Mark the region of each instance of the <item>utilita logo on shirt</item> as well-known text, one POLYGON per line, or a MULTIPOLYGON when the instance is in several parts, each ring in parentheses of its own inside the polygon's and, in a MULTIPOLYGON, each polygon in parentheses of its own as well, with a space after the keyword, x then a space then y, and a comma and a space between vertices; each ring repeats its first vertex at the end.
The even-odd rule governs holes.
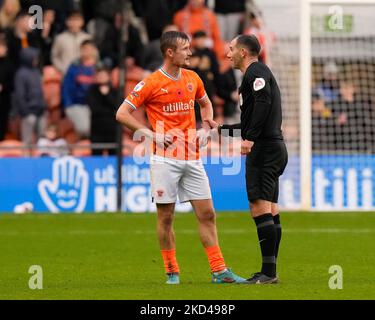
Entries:
POLYGON ((163 108, 163 112, 166 113, 187 112, 186 111, 194 110, 194 100, 191 99, 188 104, 180 101, 181 102, 175 102, 167 104, 169 105, 164 105, 163 108))

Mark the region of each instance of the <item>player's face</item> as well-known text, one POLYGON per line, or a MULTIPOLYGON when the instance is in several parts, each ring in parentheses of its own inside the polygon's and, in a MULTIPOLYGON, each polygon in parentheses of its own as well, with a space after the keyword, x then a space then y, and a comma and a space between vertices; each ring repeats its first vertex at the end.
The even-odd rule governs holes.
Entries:
POLYGON ((231 60, 235 69, 239 69, 241 66, 243 58, 242 57, 241 52, 237 45, 237 40, 235 39, 233 40, 232 40, 229 46, 229 50, 227 56, 227 58, 231 60))
POLYGON ((176 49, 173 53, 173 64, 179 67, 186 67, 190 65, 190 58, 192 54, 192 53, 190 49, 190 42, 186 40, 180 39, 178 39, 177 43, 177 47, 176 49))

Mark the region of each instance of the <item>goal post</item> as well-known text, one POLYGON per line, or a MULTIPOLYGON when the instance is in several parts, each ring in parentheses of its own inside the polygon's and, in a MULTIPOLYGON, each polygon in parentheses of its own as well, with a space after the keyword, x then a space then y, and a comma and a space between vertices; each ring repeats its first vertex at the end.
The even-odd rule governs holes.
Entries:
POLYGON ((369 15, 375 12, 375 0, 300 0, 299 69, 299 140, 300 206, 302 210, 375 210, 373 198, 375 169, 374 147, 375 143, 375 73, 375 19, 369 15), (332 78, 327 79, 322 76, 331 73, 332 78), (337 79, 332 75, 336 73, 337 79))
POLYGON ((311 1, 307 0, 303 0, 301 3, 300 24, 300 92, 300 110, 299 114, 300 118, 300 168, 301 210, 311 210, 312 178, 312 168, 311 163, 312 159, 311 136, 311 54, 311 15, 310 7, 311 1))

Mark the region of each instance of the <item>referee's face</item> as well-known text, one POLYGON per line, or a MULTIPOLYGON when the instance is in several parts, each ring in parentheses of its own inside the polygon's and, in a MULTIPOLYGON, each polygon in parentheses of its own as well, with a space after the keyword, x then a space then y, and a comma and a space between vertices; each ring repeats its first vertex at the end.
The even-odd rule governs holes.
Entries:
POLYGON ((229 50, 227 56, 228 59, 231 60, 235 69, 240 69, 242 62, 243 58, 242 58, 240 50, 237 45, 237 39, 233 39, 230 44, 229 46, 229 50))

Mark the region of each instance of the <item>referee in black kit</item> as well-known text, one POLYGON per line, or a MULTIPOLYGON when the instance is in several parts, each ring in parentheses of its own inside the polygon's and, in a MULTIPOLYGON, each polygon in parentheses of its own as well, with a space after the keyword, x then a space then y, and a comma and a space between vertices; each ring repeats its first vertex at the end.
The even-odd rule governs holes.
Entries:
POLYGON ((283 172, 288 160, 288 156, 281 129, 282 118, 281 99, 278 85, 270 69, 264 64, 258 61, 258 57, 261 47, 255 35, 240 35, 230 42, 230 50, 227 56, 233 63, 234 68, 242 71, 243 77, 242 83, 239 89, 239 97, 241 112, 241 123, 233 125, 223 125, 218 127, 218 131, 223 135, 233 136, 233 129, 241 129, 242 142, 241 147, 241 153, 246 155, 246 180, 247 194, 250 205, 251 213, 257 227, 258 238, 262 256, 262 265, 261 272, 254 273, 247 281, 251 284, 261 284, 278 283, 276 272, 276 262, 281 236, 281 228, 278 205, 279 177, 283 172))

